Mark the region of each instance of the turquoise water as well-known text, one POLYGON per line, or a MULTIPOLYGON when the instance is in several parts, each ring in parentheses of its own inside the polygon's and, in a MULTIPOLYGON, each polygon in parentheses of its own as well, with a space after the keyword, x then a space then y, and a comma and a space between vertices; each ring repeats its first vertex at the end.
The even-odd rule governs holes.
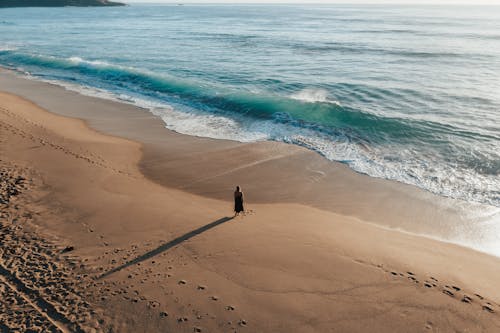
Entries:
POLYGON ((441 195, 500 206, 500 7, 419 6, 275 5, 230 6, 226 5, 170 6, 138 5, 112 8, 0 9, 0 65, 77 90, 144 106, 162 117, 167 128, 186 134, 243 141, 274 140, 298 144, 319 152, 329 159, 345 163, 358 172, 415 185, 441 195))

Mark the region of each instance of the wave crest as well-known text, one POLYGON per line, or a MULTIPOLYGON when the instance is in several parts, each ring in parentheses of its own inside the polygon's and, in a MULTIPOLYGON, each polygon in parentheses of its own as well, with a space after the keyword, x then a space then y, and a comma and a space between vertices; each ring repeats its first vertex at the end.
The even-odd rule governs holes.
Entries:
POLYGON ((10 45, 0 45, 0 52, 5 52, 14 51, 18 50, 18 47, 10 45))
POLYGON ((290 96, 293 99, 305 102, 312 103, 331 103, 340 106, 340 104, 338 101, 329 99, 329 92, 323 89, 306 88, 295 93, 290 96))

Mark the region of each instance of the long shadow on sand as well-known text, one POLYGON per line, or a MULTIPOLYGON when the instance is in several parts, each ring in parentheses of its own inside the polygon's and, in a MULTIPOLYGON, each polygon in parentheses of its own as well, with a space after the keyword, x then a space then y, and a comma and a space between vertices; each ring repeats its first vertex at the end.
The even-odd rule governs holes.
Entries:
POLYGON ((169 242, 164 244, 157 248, 123 264, 101 275, 99 278, 100 279, 104 278, 110 275, 123 269, 133 265, 151 258, 193 237, 211 229, 219 225, 229 221, 233 219, 233 217, 225 217, 213 222, 194 230, 187 233, 169 242))

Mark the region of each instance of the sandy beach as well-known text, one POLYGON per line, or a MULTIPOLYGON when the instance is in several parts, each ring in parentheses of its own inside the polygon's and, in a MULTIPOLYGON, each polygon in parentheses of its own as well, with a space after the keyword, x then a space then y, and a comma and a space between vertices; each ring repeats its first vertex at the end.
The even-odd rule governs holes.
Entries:
POLYGON ((428 332, 496 332, 500 330, 499 258, 456 245, 417 235, 431 234, 444 240, 468 227, 464 205, 406 185, 361 175, 303 148, 275 142, 242 143, 191 137, 168 131, 157 117, 135 106, 81 95, 50 84, 25 79, 3 70, 0 74, 0 216, 2 245, 0 252, 0 332, 428 332), (246 197, 248 214, 232 218, 232 192, 235 185, 241 185, 246 197))

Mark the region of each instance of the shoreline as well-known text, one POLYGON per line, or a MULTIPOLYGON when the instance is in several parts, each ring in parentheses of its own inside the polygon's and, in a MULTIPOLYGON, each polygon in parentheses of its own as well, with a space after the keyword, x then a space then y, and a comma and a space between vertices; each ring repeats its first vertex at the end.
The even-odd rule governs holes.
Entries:
POLYGON ((462 246, 500 257, 500 248, 495 247, 500 238, 496 236, 499 230, 490 227, 500 220, 500 212, 496 207, 440 196, 423 189, 396 181, 373 177, 356 172, 344 164, 328 160, 318 153, 303 147, 279 142, 267 141, 244 143, 228 140, 205 138, 177 133, 166 128, 162 120, 148 110, 129 103, 85 95, 56 84, 21 77, 15 72, 2 70, 0 80, 0 88, 22 96, 28 97, 39 105, 58 114, 84 120, 89 126, 102 133, 124 138, 142 143, 142 156, 139 164, 141 172, 150 179, 161 185, 220 200, 227 200, 235 184, 241 185, 246 192, 247 201, 253 203, 297 203, 348 216, 352 216, 379 226, 462 246), (94 105, 106 105, 106 113, 100 114, 94 110, 84 110, 78 107, 70 112, 59 102, 45 98, 43 92, 48 92, 77 106, 87 99, 94 105), (32 90, 41 90, 42 94, 33 96, 32 90))
MULTIPOLYGON (((375 226, 358 218, 295 203, 251 203, 249 215, 236 219, 228 218, 231 208, 228 202, 160 185, 141 173, 146 146, 117 135, 105 135, 91 128, 114 125, 114 131, 131 131, 119 119, 137 124, 141 119, 159 125, 146 131, 152 143, 156 138, 154 131, 161 128, 154 117, 125 105, 76 95, 57 87, 41 87, 35 83, 10 79, 10 89, 30 88, 31 102, 53 104, 51 109, 2 92, 0 100, 1 142, 2 160, 17 165, 14 170, 31 170, 32 190, 14 198, 6 211, 24 216, 31 205, 33 222, 40 230, 29 235, 49 234, 63 251, 68 244, 74 247, 69 253, 79 270, 90 279, 85 299, 100 321, 89 325, 86 318, 81 323, 100 331, 112 328, 121 332, 160 331, 192 332, 198 328, 205 332, 237 331, 279 332, 372 331, 377 332, 439 330, 495 331, 500 328, 500 298, 496 278, 500 273, 499 259, 459 246, 375 226), (90 120, 74 119, 77 112, 92 109, 90 120), (102 110, 121 112, 121 117, 103 116, 102 110), (75 112, 72 117, 58 115, 55 109, 75 112)), ((266 156, 268 145, 238 145, 234 143, 192 139, 173 133, 166 133, 173 155, 157 155, 156 166, 164 164, 167 157, 177 162, 194 157, 202 164, 216 168, 217 153, 227 154, 231 148, 237 148, 231 160, 247 165, 245 159, 266 156)), ((313 155, 299 150, 278 160, 274 159, 244 168, 253 178, 268 171, 261 164, 281 162, 289 165, 295 156, 300 160, 313 155)), ((32 265, 26 265, 28 276, 34 277, 33 290, 41 287, 32 265)), ((64 305, 66 313, 59 322, 72 322, 72 309, 64 305)), ((9 220, 8 228, 20 225, 29 232, 23 217, 16 222, 9 220)), ((69 271, 68 276, 80 288, 83 282, 69 271)), ((355 201, 348 208, 370 209, 355 201)), ((185 176, 199 172, 195 164, 185 176)), ((2 72, 0 76, 0 91, 6 82, 2 72)), ((50 297, 40 288, 39 297, 50 297)), ((16 246, 9 241, 4 247, 16 246)), ((15 241, 26 242, 24 236, 15 241)))

